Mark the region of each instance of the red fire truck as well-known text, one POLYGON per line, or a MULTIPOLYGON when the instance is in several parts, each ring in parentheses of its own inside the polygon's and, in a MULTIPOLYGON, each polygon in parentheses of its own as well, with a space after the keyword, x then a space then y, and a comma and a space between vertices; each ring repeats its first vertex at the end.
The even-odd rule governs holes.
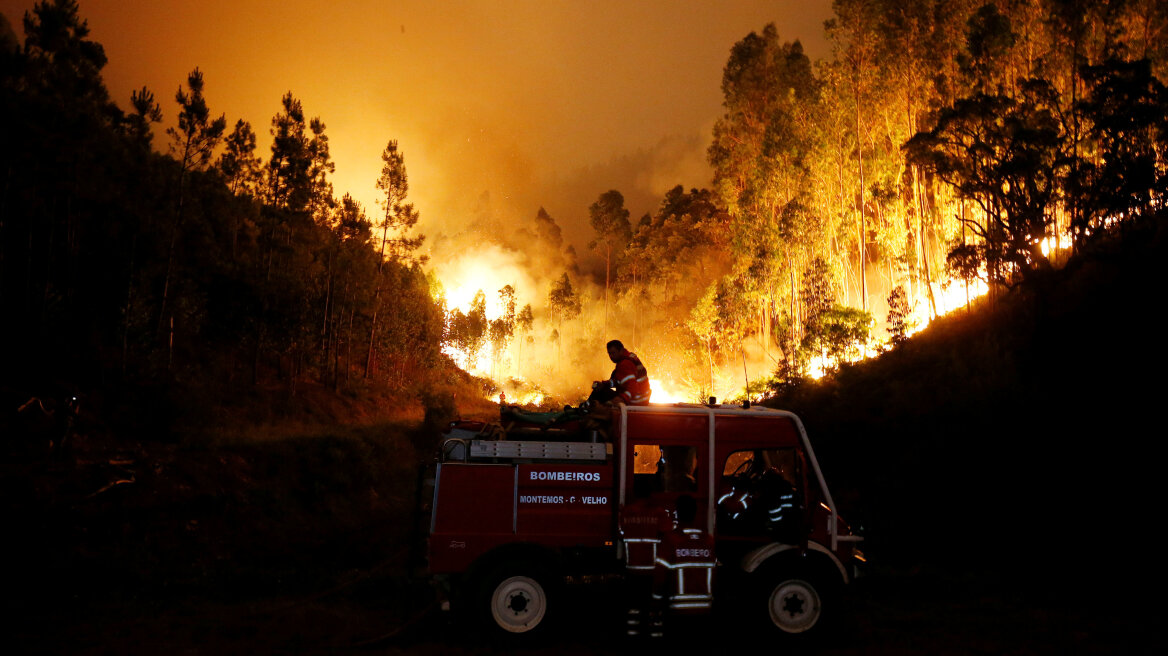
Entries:
POLYGON ((614 409, 607 431, 586 431, 574 422, 549 427, 504 419, 500 424, 458 421, 449 426, 435 472, 428 545, 429 568, 451 605, 504 635, 539 631, 557 614, 564 583, 624 577, 632 540, 622 523, 622 510, 636 501, 672 510, 681 494, 696 500, 698 525, 714 538, 717 564, 712 606, 747 604, 742 609, 783 633, 804 633, 819 626, 862 560, 856 537, 840 518, 800 419, 788 411, 725 405, 657 404, 614 409))

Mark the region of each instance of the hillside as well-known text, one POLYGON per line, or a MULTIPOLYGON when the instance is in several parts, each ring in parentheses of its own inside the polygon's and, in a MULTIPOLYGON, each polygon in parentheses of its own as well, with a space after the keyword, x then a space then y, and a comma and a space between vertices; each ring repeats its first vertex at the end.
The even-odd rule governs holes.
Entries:
POLYGON ((1154 454, 1166 361, 1162 328, 1151 307, 1154 292, 1168 282, 1164 225, 1146 224, 1072 259, 1065 268, 1040 281, 940 320, 899 347, 875 359, 842 369, 834 379, 807 385, 774 402, 803 416, 842 511, 867 530, 866 551, 877 567, 932 568, 977 575, 998 575, 1009 584, 1047 592, 1104 588, 1121 581, 1145 580, 1158 568, 1139 556, 1154 486, 1160 477, 1154 454))

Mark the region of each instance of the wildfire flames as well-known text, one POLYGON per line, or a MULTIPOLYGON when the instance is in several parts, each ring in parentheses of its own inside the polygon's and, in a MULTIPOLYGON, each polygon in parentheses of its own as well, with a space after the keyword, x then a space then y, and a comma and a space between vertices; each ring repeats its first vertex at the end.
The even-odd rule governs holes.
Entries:
POLYGON ((693 391, 689 393, 675 386, 671 381, 667 384, 664 379, 650 377, 650 387, 652 391, 651 401, 658 403, 667 403, 690 402, 697 400, 693 391))
MULTIPOLYGON (((552 326, 543 308, 536 308, 536 327, 530 336, 515 336, 498 353, 490 340, 484 340, 479 351, 472 355, 448 340, 443 351, 467 372, 495 381, 497 388, 486 396, 493 401, 530 406, 556 405, 577 402, 589 393, 588 381, 607 377, 611 366, 603 352, 603 339, 589 342, 593 349, 575 359, 588 365, 572 367, 572 359, 546 342, 552 326), (549 395, 545 386, 574 382, 572 390, 549 395)), ((545 288, 503 251, 488 249, 442 263, 436 272, 440 284, 435 292, 444 299, 448 320, 456 313, 471 313, 477 294, 482 294, 487 322, 502 319, 508 310, 498 291, 508 285, 517 290, 518 304, 526 303, 523 291, 545 288)), ((702 402, 707 394, 722 399, 743 399, 747 394, 745 364, 715 368, 711 379, 698 383, 681 375, 686 369, 681 356, 663 357, 645 358, 651 374, 652 401, 656 403, 702 402)), ((989 291, 986 282, 980 279, 932 284, 932 303, 926 289, 915 290, 918 301, 910 308, 906 337, 927 328, 932 319, 964 308, 989 291)), ((769 359, 757 355, 749 368, 751 379, 761 379, 772 371, 777 351, 769 359)), ((812 357, 807 374, 818 380, 839 363, 826 357, 812 357)), ((882 350, 877 328, 869 345, 847 359, 853 362, 874 356, 882 350)), ((1043 245, 1044 254, 1055 253, 1061 243, 1049 238, 1043 245)))

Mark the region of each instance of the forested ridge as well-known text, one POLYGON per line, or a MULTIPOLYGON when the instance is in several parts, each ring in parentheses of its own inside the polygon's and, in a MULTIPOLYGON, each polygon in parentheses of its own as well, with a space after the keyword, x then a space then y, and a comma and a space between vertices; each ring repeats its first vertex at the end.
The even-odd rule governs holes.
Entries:
MULTIPOLYGON (((751 374, 751 397, 786 387, 898 343, 930 321, 986 293, 996 299, 1061 267, 1074 254, 1150 218, 1163 207, 1168 176, 1168 95, 1164 89, 1168 16, 1163 3, 1144 0, 1101 2, 1054 1, 1030 2, 839 0, 825 28, 832 54, 815 62, 773 23, 733 44, 722 75, 723 115, 716 121, 707 154, 714 175, 709 189, 670 188, 654 211, 635 218, 619 190, 605 190, 587 210, 594 236, 587 248, 600 263, 589 269, 577 264, 577 252, 539 229, 551 219, 541 210, 524 251, 549 249, 546 297, 522 289, 517 303, 533 302, 538 310, 527 340, 554 345, 553 360, 584 366, 596 343, 615 335, 632 342, 654 371, 684 385, 688 400, 741 395, 744 360, 770 380, 751 374)), ((478 343, 468 336, 460 343, 475 352, 496 332, 481 318, 478 343)), ((510 337, 500 331, 496 355, 510 337)), ((507 237, 482 236, 506 244, 507 237)))
POLYGON ((717 122, 709 152, 716 196, 728 212, 726 276, 707 286, 689 321, 697 338, 730 357, 746 335, 772 340, 782 351, 778 383, 796 381, 807 372, 808 357, 825 355, 835 364, 859 347, 900 341, 913 326, 939 314, 938 293, 982 283, 995 295, 1061 265, 1069 254, 1162 208, 1168 171, 1168 96, 1164 91, 1166 9, 1158 2, 1011 2, 838 0, 826 29, 833 51, 829 60, 811 63, 798 42, 783 42, 774 24, 734 45, 723 78, 725 115, 717 122), (871 329, 873 318, 885 320, 887 338, 871 329))
POLYGON ((325 122, 310 115, 291 91, 274 101, 269 155, 256 151, 256 129, 245 119, 229 119, 207 104, 203 89, 212 84, 196 67, 171 96, 143 87, 121 102, 110 98, 100 75, 106 60, 102 46, 88 38, 88 28, 74 1, 40 2, 24 19, 24 46, 7 30, 0 53, 0 106, 5 126, 0 137, 0 314, 0 339, 5 343, 2 384, 23 394, 62 395, 103 387, 241 389, 258 386, 294 393, 300 380, 335 390, 374 385, 411 394, 435 378, 444 321, 415 250, 423 238, 410 231, 419 216, 408 199, 407 166, 395 140, 388 140, 376 185, 384 202, 370 214, 347 194, 337 198, 329 178, 333 168, 325 122), (178 117, 157 143, 151 133, 166 112, 178 117))

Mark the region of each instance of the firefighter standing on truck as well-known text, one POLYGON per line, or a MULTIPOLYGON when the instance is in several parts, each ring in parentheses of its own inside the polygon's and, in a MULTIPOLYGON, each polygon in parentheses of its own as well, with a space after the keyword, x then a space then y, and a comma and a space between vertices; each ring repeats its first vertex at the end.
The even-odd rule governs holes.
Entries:
POLYGON ((611 340, 606 346, 609 358, 616 365, 608 381, 595 381, 588 401, 604 402, 619 402, 628 405, 647 405, 650 401, 651 391, 646 369, 637 356, 626 349, 619 340, 611 340))

